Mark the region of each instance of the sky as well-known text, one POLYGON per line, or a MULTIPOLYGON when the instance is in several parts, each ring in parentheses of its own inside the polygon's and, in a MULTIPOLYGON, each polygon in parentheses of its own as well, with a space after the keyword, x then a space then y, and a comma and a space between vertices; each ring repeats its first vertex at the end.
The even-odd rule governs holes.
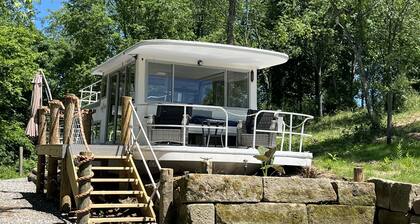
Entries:
POLYGON ((47 26, 49 24, 44 20, 47 15, 48 15, 50 11, 54 11, 60 8, 64 0, 41 0, 37 1, 34 1, 33 5, 37 12, 37 14, 35 18, 35 26, 40 30, 41 30, 47 26))

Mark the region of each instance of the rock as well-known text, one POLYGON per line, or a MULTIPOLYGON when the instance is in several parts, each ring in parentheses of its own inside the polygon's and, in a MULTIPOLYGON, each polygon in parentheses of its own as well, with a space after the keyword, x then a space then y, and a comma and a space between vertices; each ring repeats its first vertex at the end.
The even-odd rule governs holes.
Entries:
POLYGON ((414 213, 418 215, 420 215, 420 198, 416 198, 413 203, 412 205, 414 213))
POLYGON ((272 203, 258 203, 254 204, 216 204, 216 224, 228 224, 233 223, 248 224, 271 223, 305 224, 308 223, 306 207, 304 204, 272 203))
POLYGON ((412 224, 420 224, 420 216, 414 216, 414 214, 411 218, 409 223, 412 224))
POLYGON ((373 179, 369 179, 368 182, 371 182, 375 184, 376 201, 376 205, 379 207, 383 208, 390 209, 390 203, 391 189, 392 185, 394 182, 386 180, 375 178, 373 179))
POLYGON ((399 183, 395 182, 394 184, 393 182, 391 189, 390 206, 390 210, 393 211, 407 212, 410 211, 415 198, 420 197, 420 185, 409 184, 405 183, 399 183))
POLYGON ((261 201, 263 193, 262 181, 261 177, 253 176, 218 175, 196 174, 190 174, 179 181, 181 181, 179 185, 180 189, 180 198, 183 203, 187 203, 204 202, 208 203, 213 202, 257 202, 261 201))
POLYGON ((378 224, 405 224, 409 223, 410 217, 411 216, 407 213, 401 212, 395 212, 384 209, 379 208, 378 213, 378 224))
POLYGON ((358 205, 371 206, 375 205, 376 196, 375 195, 375 186, 373 183, 359 182, 353 182, 337 181, 332 183, 335 190, 337 194, 339 204, 344 205, 358 205))
POLYGON ((309 224, 324 224, 326 223, 331 224, 335 223, 346 224, 373 224, 374 218, 375 206, 361 206, 339 205, 307 205, 307 208, 309 224))
POLYGON ((298 203, 316 203, 321 202, 336 201, 337 197, 335 192, 330 182, 330 180, 322 178, 315 179, 309 178, 301 178, 279 177, 263 177, 264 187, 264 201, 273 202, 298 203))
POLYGON ((186 205, 183 205, 180 210, 180 213, 178 223, 199 224, 214 224, 215 222, 215 206, 212 204, 190 204, 186 205))

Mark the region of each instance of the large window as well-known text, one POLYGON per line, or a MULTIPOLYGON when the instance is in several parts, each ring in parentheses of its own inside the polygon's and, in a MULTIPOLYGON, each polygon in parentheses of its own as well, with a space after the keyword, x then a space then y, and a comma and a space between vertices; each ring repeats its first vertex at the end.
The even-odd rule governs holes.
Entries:
POLYGON ((207 105, 213 105, 224 106, 224 70, 217 69, 213 69, 198 67, 184 66, 178 65, 174 65, 174 95, 173 102, 182 103, 198 104, 207 105))
POLYGON ((249 105, 249 81, 247 72, 239 72, 227 71, 224 69, 219 69, 196 66, 177 65, 149 62, 147 68, 147 101, 184 103, 189 104, 212 105, 234 107, 240 107, 247 108, 249 105), (225 101, 225 95, 227 100, 225 101))
POLYGON ((227 106, 232 107, 237 107, 248 108, 249 104, 249 84, 248 73, 238 72, 228 71, 227 74, 227 106))
POLYGON ((148 71, 147 94, 147 100, 151 101, 168 102, 172 102, 172 64, 148 63, 148 71))

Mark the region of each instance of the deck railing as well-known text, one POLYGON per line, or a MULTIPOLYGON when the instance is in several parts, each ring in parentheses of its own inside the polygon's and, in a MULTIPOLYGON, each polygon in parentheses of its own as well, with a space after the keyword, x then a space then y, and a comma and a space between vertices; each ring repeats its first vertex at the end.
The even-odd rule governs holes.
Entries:
POLYGON ((145 130, 142 124, 138 114, 135 107, 132 102, 131 100, 130 102, 130 106, 132 110, 132 114, 134 118, 136 123, 139 127, 139 129, 137 134, 134 133, 134 130, 132 126, 130 127, 131 139, 131 146, 130 150, 131 152, 133 148, 135 149, 139 152, 141 159, 145 168, 151 183, 153 187, 153 192, 151 195, 149 200, 152 201, 155 194, 160 200, 160 195, 158 191, 158 186, 154 180, 153 176, 148 165, 141 147, 140 146, 140 140, 141 136, 143 136, 151 153, 159 171, 162 169, 159 161, 155 153, 152 145, 149 140, 145 130))
POLYGON ((280 152, 284 150, 284 143, 286 135, 288 135, 288 150, 292 152, 292 141, 294 135, 299 136, 299 152, 302 152, 303 142, 303 137, 310 137, 311 135, 304 133, 305 124, 308 120, 313 119, 313 116, 299 113, 288 112, 267 110, 260 110, 255 114, 253 134, 253 148, 257 147, 256 146, 256 136, 257 132, 264 133, 268 133, 281 134, 280 152), (258 117, 263 113, 272 113, 277 121, 277 130, 269 130, 257 129, 257 123, 258 117), (301 118, 302 120, 298 125, 294 126, 293 125, 294 118, 301 118), (285 118, 289 117, 289 124, 286 123, 285 118), (299 128, 300 126, 300 133, 293 130, 299 128), (287 127, 288 131, 285 131, 287 127))
POLYGON ((100 86, 101 80, 100 80, 96 82, 95 82, 90 85, 85 87, 79 91, 81 95, 80 98, 81 106, 82 108, 94 103, 98 102, 99 97, 100 93, 100 86))
MULTIPOLYGON (((203 105, 189 104, 182 104, 166 103, 162 103, 160 104, 156 104, 156 106, 172 106, 183 107, 183 120, 181 125, 164 124, 148 124, 148 127, 153 127, 151 128, 160 127, 167 127, 182 128, 183 132, 183 138, 182 145, 186 147, 186 136, 188 135, 187 131, 187 127, 189 129, 206 129, 221 130, 225 132, 224 147, 228 147, 228 133, 229 135, 228 128, 229 117, 228 113, 225 108, 218 106, 203 105), (224 120, 225 123, 224 126, 219 126, 205 125, 207 126, 196 124, 188 124, 187 119, 188 115, 187 112, 187 108, 200 109, 217 110, 221 111, 224 115, 224 118, 219 120, 224 120)), ((150 106, 152 104, 146 104, 150 106)), ((223 134, 224 133, 219 134, 222 136, 223 134)))

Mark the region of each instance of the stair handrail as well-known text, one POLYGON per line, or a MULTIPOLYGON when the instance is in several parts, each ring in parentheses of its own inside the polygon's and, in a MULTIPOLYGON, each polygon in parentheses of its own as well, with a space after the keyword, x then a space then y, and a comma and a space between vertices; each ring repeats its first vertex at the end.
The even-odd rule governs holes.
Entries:
POLYGON ((150 200, 149 202, 153 200, 154 195, 156 195, 158 199, 160 199, 160 195, 158 191, 158 184, 155 183, 154 179, 141 148, 139 143, 140 135, 143 134, 151 153, 158 168, 160 173, 161 169, 161 167, 160 163, 148 138, 144 128, 138 115, 135 107, 132 102, 131 100, 129 103, 132 110, 132 113, 138 124, 140 128, 140 130, 136 136, 135 134, 132 126, 129 127, 131 134, 132 141, 130 142, 133 142, 132 147, 135 147, 139 153, 143 163, 146 169, 146 171, 149 177, 154 190, 153 191, 149 199, 150 200))

